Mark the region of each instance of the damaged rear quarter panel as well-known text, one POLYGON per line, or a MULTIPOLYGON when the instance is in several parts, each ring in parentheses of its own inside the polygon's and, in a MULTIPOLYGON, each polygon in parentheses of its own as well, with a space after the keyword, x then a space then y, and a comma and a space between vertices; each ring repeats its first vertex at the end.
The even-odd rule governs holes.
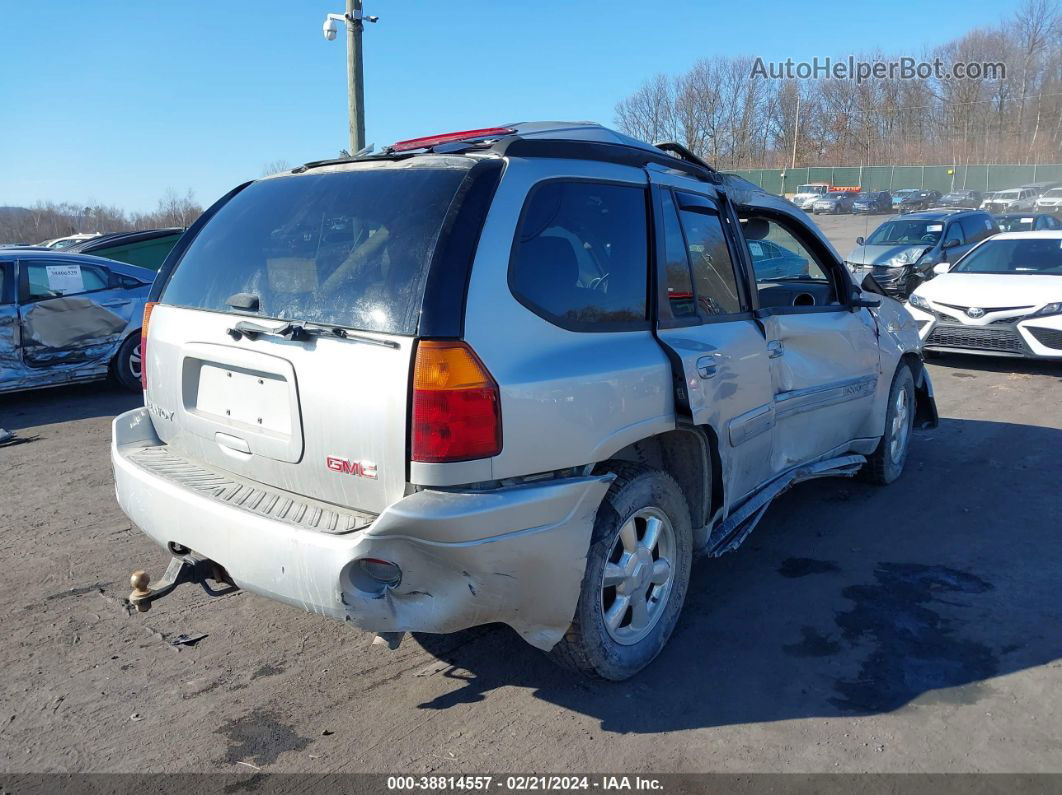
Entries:
POLYGON ((371 555, 400 563, 404 575, 400 585, 374 597, 351 587, 347 571, 341 579, 350 622, 367 630, 450 632, 498 621, 513 627, 530 645, 549 651, 565 635, 574 614, 579 595, 596 511, 613 478, 609 476, 571 479, 551 485, 505 490, 505 494, 487 495, 470 514, 467 494, 425 490, 398 503, 402 510, 383 514, 364 539, 371 555), (416 537, 406 534, 406 527, 417 527, 416 537), (432 517, 426 525, 419 517, 432 517))

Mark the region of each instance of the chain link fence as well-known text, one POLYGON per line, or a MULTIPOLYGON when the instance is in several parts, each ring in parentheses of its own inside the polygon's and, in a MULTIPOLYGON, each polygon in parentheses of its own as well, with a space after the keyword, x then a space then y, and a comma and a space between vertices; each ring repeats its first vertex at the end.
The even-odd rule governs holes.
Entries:
POLYGON ((889 165, 846 167, 822 166, 785 169, 765 169, 737 170, 732 172, 776 194, 793 194, 800 184, 820 182, 836 186, 858 186, 865 190, 898 190, 906 188, 934 189, 944 193, 954 190, 973 190, 984 192, 1008 189, 1031 183, 1056 182, 1062 183, 1062 164, 1023 165, 1013 164, 971 164, 954 166, 944 165, 931 166, 889 165))

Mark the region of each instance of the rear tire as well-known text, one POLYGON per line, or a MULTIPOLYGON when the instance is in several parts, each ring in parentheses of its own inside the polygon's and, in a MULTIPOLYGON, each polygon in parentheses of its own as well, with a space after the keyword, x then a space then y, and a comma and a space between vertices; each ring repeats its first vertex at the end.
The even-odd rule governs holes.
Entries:
POLYGON ((914 378, 911 370, 906 363, 900 363, 894 376, 889 395, 885 423, 885 431, 876 450, 868 458, 861 472, 864 479, 879 485, 887 485, 896 480, 902 472, 908 454, 915 416, 915 398, 914 378))
POLYGON ((129 335, 120 347, 111 364, 111 369, 114 379, 124 388, 130 391, 137 392, 142 391, 141 376, 141 369, 143 365, 141 354, 141 334, 139 331, 129 335))
POLYGON ((687 502, 672 476, 641 465, 618 462, 609 467, 617 476, 598 510, 578 604, 569 631, 548 655, 558 664, 592 677, 618 681, 634 676, 659 654, 675 627, 685 599, 692 563, 692 530, 687 502))

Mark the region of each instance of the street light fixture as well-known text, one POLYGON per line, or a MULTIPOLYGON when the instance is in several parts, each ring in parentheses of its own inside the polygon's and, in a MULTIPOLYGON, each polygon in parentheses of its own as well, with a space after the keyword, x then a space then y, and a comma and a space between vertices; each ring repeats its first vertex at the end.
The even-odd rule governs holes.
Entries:
POLYGON ((325 39, 331 41, 336 39, 338 31, 338 23, 344 23, 347 31, 348 108, 350 141, 349 152, 357 152, 365 148, 363 69, 361 38, 365 22, 375 23, 380 19, 376 16, 364 16, 362 6, 362 0, 346 0, 346 14, 328 13, 322 26, 322 32, 325 39))

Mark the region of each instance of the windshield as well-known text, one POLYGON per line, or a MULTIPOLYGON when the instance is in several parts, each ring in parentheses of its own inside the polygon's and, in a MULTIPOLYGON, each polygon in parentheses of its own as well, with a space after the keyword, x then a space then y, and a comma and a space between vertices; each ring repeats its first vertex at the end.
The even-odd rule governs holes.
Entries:
POLYGON ((798 186, 797 191, 799 193, 825 193, 825 186, 819 185, 811 185, 807 184, 798 186))
POLYGON ((913 195, 918 192, 916 189, 903 189, 896 191, 892 194, 894 198, 902 198, 913 195))
POLYGON ((1019 197, 1019 190, 1011 190, 1009 191, 1004 191, 994 194, 994 198, 1006 200, 1015 199, 1019 197))
POLYGON ((854 196, 855 200, 863 201, 867 201, 874 200, 878 194, 870 192, 861 192, 854 196))
POLYGON ((955 266, 951 272, 971 273, 1006 274, 1062 275, 1062 237, 1032 238, 1003 240, 991 239, 972 251, 955 266))
POLYGON ((260 317, 338 325, 357 329, 409 335, 416 332, 428 267, 446 214, 467 172, 467 167, 391 167, 270 178, 251 184, 225 204, 201 231, 184 254, 162 294, 164 303, 222 312, 233 312, 228 300, 237 293, 248 293, 258 297, 260 317))
POLYGON ((1046 191, 1043 195, 1044 198, 1062 198, 1062 188, 1056 188, 1046 191))
POLYGON ((932 221, 913 219, 905 219, 886 222, 876 229, 866 241, 866 245, 898 245, 907 244, 914 245, 923 244, 929 246, 936 244, 939 240, 943 230, 943 223, 936 221, 932 221))

